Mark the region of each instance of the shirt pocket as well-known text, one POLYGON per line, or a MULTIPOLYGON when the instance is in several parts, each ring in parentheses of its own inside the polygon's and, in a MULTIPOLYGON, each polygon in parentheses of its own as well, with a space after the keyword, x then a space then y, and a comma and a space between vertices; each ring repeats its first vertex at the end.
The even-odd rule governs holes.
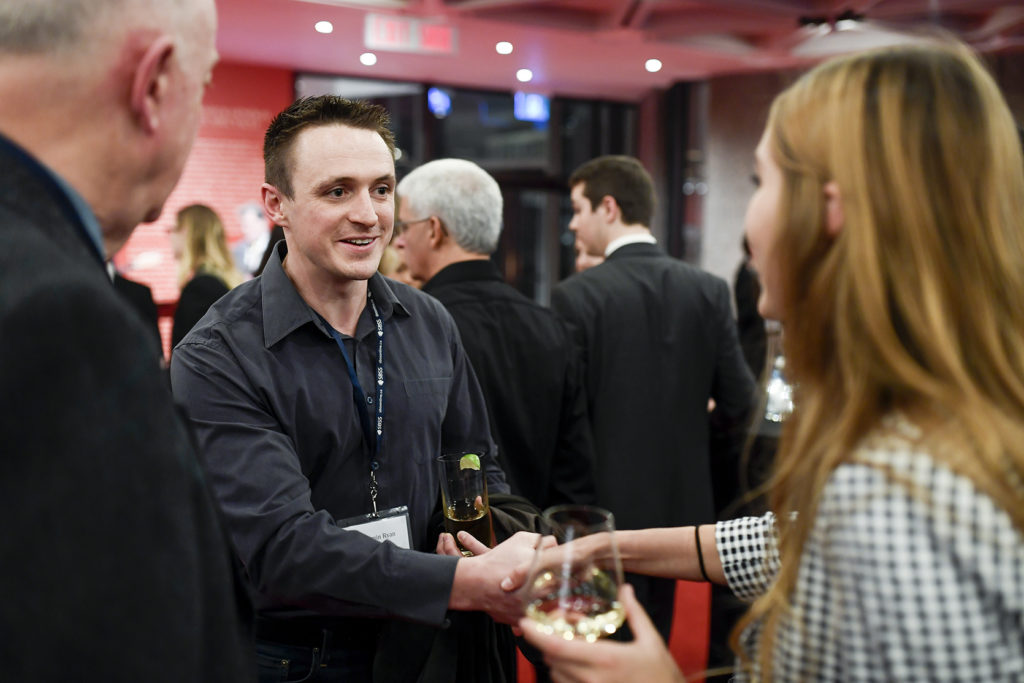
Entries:
POLYGON ((404 381, 406 396, 419 396, 432 394, 447 395, 451 381, 451 377, 442 377, 440 378, 433 378, 409 380, 404 381))

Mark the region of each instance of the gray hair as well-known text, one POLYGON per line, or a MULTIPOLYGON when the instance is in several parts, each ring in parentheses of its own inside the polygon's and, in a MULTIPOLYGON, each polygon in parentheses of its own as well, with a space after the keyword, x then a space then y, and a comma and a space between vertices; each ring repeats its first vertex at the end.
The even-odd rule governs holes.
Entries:
POLYGON ((396 189, 400 199, 418 219, 434 215, 440 219, 457 244, 465 250, 478 254, 491 254, 496 250, 501 231, 503 201, 500 189, 495 179, 475 163, 461 159, 447 158, 429 162, 413 170, 400 181, 396 189))
POLYGON ((130 14, 135 17, 149 17, 149 23, 159 24, 169 17, 177 18, 183 6, 194 4, 180 0, 0 0, 0 53, 22 54, 65 53, 82 49, 89 40, 100 40, 99 34, 106 35, 109 31, 109 25, 130 14))

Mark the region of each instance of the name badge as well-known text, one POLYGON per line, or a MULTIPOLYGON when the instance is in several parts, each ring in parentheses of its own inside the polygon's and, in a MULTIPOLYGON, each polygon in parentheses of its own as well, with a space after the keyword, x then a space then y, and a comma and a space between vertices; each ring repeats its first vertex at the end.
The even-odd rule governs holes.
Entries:
POLYGON ((380 542, 389 541, 398 546, 405 549, 411 549, 411 525, 409 519, 408 507, 403 505, 378 512, 376 517, 371 514, 361 515, 341 520, 337 520, 337 524, 346 530, 359 532, 380 542))

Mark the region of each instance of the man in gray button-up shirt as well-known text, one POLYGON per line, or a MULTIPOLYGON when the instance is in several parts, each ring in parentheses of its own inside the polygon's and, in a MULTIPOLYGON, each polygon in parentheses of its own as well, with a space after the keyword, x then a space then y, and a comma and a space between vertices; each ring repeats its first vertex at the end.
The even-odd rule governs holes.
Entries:
MULTIPOLYGON (((493 450, 485 404, 451 317, 433 298, 375 273, 382 252, 391 237, 394 215, 393 143, 382 108, 327 96, 298 101, 272 121, 264 146, 268 178, 262 189, 268 217, 285 229, 286 243, 279 243, 262 276, 240 286, 222 298, 173 351, 171 370, 174 393, 186 406, 205 455, 211 483, 248 576, 258 614, 257 635, 261 665, 289 659, 273 646, 328 647, 315 639, 321 630, 333 637, 334 661, 351 660, 354 667, 338 674, 360 681, 373 654, 373 637, 384 616, 440 625, 448 608, 486 610, 501 621, 512 622, 520 608, 498 585, 513 554, 527 553, 527 538, 478 557, 461 558, 432 554, 437 539, 429 533, 428 521, 438 499, 439 483, 434 458, 443 450, 493 450), (405 549, 344 528, 352 517, 407 505, 412 549, 405 549)), ((483 459, 491 493, 507 493, 508 486, 493 457, 483 459)))

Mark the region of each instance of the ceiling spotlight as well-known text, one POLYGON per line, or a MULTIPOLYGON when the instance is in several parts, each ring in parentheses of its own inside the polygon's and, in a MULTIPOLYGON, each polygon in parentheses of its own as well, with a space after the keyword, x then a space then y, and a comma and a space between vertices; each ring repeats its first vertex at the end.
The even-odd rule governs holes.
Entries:
POLYGON ((329 21, 323 20, 317 22, 314 27, 317 32, 324 34, 329 34, 333 32, 333 24, 329 21))
POLYGON ((528 82, 532 80, 533 74, 531 70, 523 68, 524 69, 519 69, 516 73, 516 78, 521 82, 528 82))
POLYGON ((512 53, 514 48, 512 43, 507 41, 501 41, 495 44, 495 49, 498 54, 507 55, 512 53))
POLYGON ((810 26, 815 27, 828 24, 828 18, 823 16, 810 16, 806 15, 798 17, 797 22, 799 26, 810 26))
POLYGON ((367 52, 360 55, 359 59, 362 64, 366 66, 374 66, 377 62, 377 56, 371 52, 367 52))
POLYGON ((661 70, 663 65, 660 59, 652 58, 645 61, 645 69, 649 72, 653 73, 657 72, 661 70))

